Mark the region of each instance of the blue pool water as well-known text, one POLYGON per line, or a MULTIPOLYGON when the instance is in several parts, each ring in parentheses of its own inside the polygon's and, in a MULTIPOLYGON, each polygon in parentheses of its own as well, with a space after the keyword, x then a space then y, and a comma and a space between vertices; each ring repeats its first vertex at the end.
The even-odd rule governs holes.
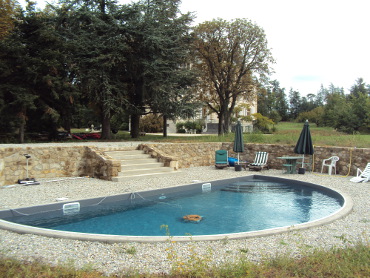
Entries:
POLYGON ((168 231, 171 236, 226 234, 253 231, 299 224, 319 219, 329 215, 340 209, 343 201, 326 192, 322 192, 308 186, 262 181, 234 182, 213 190, 195 194, 190 192, 186 192, 187 196, 175 197, 167 197, 164 193, 147 199, 138 194, 131 196, 129 204, 120 205, 114 204, 95 206, 94 211, 90 210, 85 213, 80 213, 76 215, 60 216, 48 219, 25 220, 23 216, 13 222, 24 223, 28 225, 58 230, 98 234, 148 236, 164 236, 168 231), (182 216, 196 213, 204 218, 198 223, 184 222, 182 216), (100 207, 103 212, 97 213, 96 207, 100 207), (162 227, 167 226, 168 230, 162 227))

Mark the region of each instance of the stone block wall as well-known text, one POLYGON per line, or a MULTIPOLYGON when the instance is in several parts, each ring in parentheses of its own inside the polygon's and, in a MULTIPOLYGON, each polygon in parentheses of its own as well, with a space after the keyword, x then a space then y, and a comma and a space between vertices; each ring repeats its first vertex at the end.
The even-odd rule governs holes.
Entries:
MULTIPOLYGON (((104 151, 123 150, 127 148, 102 148, 82 146, 42 147, 36 145, 31 147, 7 148, 0 148, 0 186, 17 183, 18 179, 23 179, 27 177, 27 160, 24 154, 28 154, 32 157, 28 160, 28 174, 29 178, 43 179, 48 178, 65 177, 88 176, 108 180, 117 175, 121 168, 120 161, 113 160, 105 155, 104 151)), ((229 150, 229 156, 238 157, 233 151, 233 143, 160 143, 158 144, 144 144, 139 146, 143 151, 150 154, 168 167, 172 167, 175 169, 202 166, 212 166, 215 162, 215 151, 219 149, 229 150)), ((355 176, 357 168, 363 169, 370 160, 370 148, 321 147, 315 145, 315 153, 313 157, 314 172, 320 172, 322 160, 335 155, 340 158, 337 164, 337 174, 355 176)), ((240 160, 252 162, 257 151, 265 151, 269 153, 269 163, 271 169, 282 169, 283 161, 277 157, 288 155, 297 156, 293 153, 294 145, 251 144, 247 143, 244 153, 240 154, 240 160)), ((313 158, 309 155, 307 161, 313 158)))
POLYGON ((17 183, 19 179, 23 179, 27 178, 27 168, 28 170, 28 177, 38 179, 64 177, 89 176, 109 180, 112 176, 116 176, 120 170, 120 162, 112 160, 104 155, 100 149, 83 146, 49 147, 39 147, 36 145, 32 147, 6 148, 0 148, 0 185, 8 185, 17 183), (28 154, 31 156, 28 160, 28 168, 27 165, 27 160, 24 154, 28 154))
POLYGON ((138 147, 148 153, 153 157, 157 157, 159 161, 165 163, 165 166, 172 167, 173 165, 175 169, 180 168, 185 168, 201 166, 207 166, 215 164, 215 151, 222 148, 222 143, 162 143, 158 144, 147 144, 141 145, 138 147), (170 164, 172 161, 172 166, 170 164))
POLYGON ((83 163, 81 163, 80 174, 86 176, 88 176, 105 180, 111 180, 112 177, 117 176, 121 169, 121 162, 118 160, 114 160, 105 155, 103 150, 97 149, 99 148, 86 147, 85 151, 83 155, 83 163))
MULTIPOLYGON (((370 148, 358 148, 336 147, 327 147, 315 146, 315 152, 313 156, 310 155, 306 156, 305 162, 310 162, 314 161, 313 166, 314 172, 321 172, 322 163, 323 159, 326 159, 332 156, 338 156, 339 160, 337 163, 337 174, 344 175, 356 175, 357 168, 363 169, 370 160, 370 148)), ((265 151, 269 153, 269 162, 270 168, 277 169, 282 169, 283 161, 277 157, 288 156, 300 156, 293 152, 295 146, 291 145, 249 144, 245 144, 245 152, 239 156, 242 160, 253 161, 256 151, 265 151)), ((229 150, 229 155, 236 157, 236 154, 232 151, 233 143, 223 143, 222 148, 229 150)), ((324 167, 324 173, 327 173, 327 167, 324 167)))
MULTIPOLYGON (((140 149, 151 149, 153 156, 161 156, 166 157, 168 161, 178 161, 179 168, 184 168, 200 166, 207 166, 214 165, 215 161, 215 150, 222 149, 228 150, 229 156, 237 158, 237 154, 233 152, 233 143, 183 143, 175 144, 161 143, 159 144, 142 145, 140 149)), ((325 147, 315 146, 315 152, 313 156, 306 156, 305 162, 310 162, 314 161, 313 168, 315 172, 321 172, 322 160, 335 155, 341 159, 337 162, 337 174, 344 175, 356 175, 357 168, 363 169, 370 160, 370 148, 357 148, 335 147, 325 147)), ((293 152, 294 146, 290 145, 258 144, 245 144, 245 151, 239 155, 241 161, 253 162, 256 151, 265 151, 269 153, 269 157, 268 161, 271 169, 282 169, 283 160, 277 158, 284 156, 300 156, 293 152)), ((324 173, 327 173, 327 167, 324 167, 324 173)))

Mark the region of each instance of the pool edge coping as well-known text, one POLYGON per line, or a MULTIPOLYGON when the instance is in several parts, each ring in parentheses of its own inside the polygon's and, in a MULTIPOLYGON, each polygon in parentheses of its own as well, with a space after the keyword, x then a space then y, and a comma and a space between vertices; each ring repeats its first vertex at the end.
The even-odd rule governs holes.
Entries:
POLYGON ((323 218, 300 224, 255 231, 245 232, 226 234, 206 235, 193 236, 189 235, 185 236, 133 236, 113 235, 95 234, 71 232, 54 230, 29 226, 15 223, 0 219, 0 229, 2 229, 22 234, 32 234, 42 236, 75 240, 103 242, 108 243, 131 242, 143 242, 150 243, 170 241, 182 242, 197 241, 212 241, 228 239, 233 240, 251 238, 264 237, 294 231, 309 229, 329 224, 346 216, 353 210, 353 200, 349 195, 338 190, 321 185, 315 184, 311 184, 315 186, 321 187, 339 194, 344 200, 343 206, 337 211, 323 218))

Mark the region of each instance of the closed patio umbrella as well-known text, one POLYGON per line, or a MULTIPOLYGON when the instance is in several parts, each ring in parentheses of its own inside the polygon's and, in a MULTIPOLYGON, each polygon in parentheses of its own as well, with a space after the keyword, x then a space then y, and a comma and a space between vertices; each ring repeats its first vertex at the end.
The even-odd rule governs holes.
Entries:
POLYGON ((239 154, 243 152, 244 152, 244 147, 243 136, 242 129, 240 121, 239 120, 235 128, 235 134, 233 150, 235 152, 238 154, 238 165, 239 163, 239 154))
POLYGON ((302 168, 303 168, 304 162, 304 156, 305 154, 312 155, 314 154, 314 150, 311 135, 308 120, 306 120, 297 143, 294 149, 294 153, 301 154, 303 154, 302 164, 302 168))

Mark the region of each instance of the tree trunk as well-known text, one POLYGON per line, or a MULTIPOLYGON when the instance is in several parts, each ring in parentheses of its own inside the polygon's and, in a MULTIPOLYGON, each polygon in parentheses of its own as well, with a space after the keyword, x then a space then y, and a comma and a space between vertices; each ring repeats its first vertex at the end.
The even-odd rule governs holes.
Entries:
POLYGON ((20 144, 24 143, 24 137, 26 122, 26 112, 24 108, 22 108, 22 110, 19 115, 20 121, 18 137, 18 141, 20 144))
POLYGON ((224 118, 224 126, 223 124, 224 133, 229 133, 230 131, 230 123, 231 115, 228 110, 227 112, 226 110, 224 118))
POLYGON ((24 143, 24 136, 25 126, 25 122, 22 118, 19 128, 18 141, 20 144, 24 143))
POLYGON ((111 117, 109 112, 108 114, 103 112, 102 124, 101 139, 111 139, 111 130, 110 119, 111 117))
POLYGON ((140 119, 141 115, 146 111, 143 107, 144 91, 144 82, 142 76, 135 81, 135 83, 133 89, 133 93, 131 97, 133 97, 133 102, 135 109, 132 113, 131 116, 131 133, 130 131, 131 138, 137 138, 139 137, 140 119))
POLYGON ((218 126, 218 134, 219 136, 223 135, 223 127, 222 129, 223 121, 223 115, 220 113, 218 116, 219 121, 218 126))
POLYGON ((64 119, 63 128, 69 133, 71 133, 71 118, 70 114, 66 115, 65 114, 64 119))
POLYGON ((132 114, 131 117, 131 130, 130 132, 131 138, 138 138, 139 136, 139 132, 140 116, 139 114, 132 114))
POLYGON ((228 128, 229 120, 227 112, 228 112, 227 106, 228 108, 228 104, 225 100, 221 105, 219 115, 219 126, 218 124, 219 135, 223 135, 226 133, 228 133, 228 128))
POLYGON ((165 115, 163 115, 163 137, 167 137, 167 116, 165 115))

